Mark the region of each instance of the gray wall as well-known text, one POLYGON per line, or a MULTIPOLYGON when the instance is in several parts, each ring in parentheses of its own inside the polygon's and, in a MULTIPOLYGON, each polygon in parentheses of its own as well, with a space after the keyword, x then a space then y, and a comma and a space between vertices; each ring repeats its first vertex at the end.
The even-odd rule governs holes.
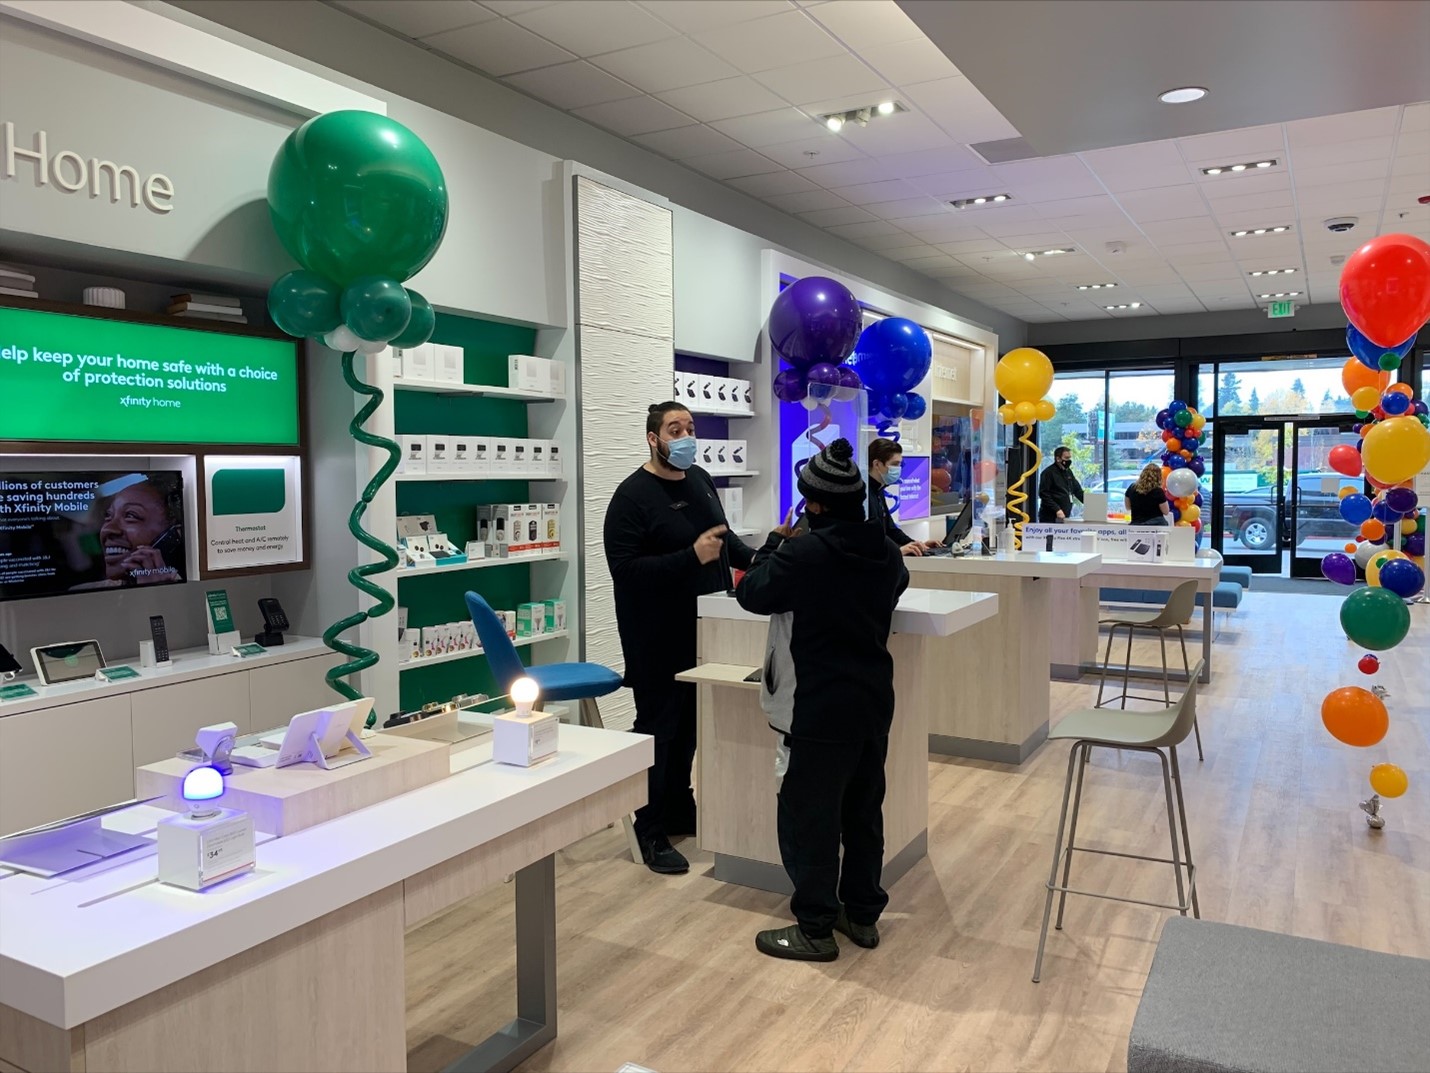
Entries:
POLYGON ((1262 309, 1216 311, 1204 313, 1120 319, 1028 324, 1027 344, 1031 346, 1204 336, 1247 335, 1303 330, 1344 329, 1347 323, 1344 313, 1337 304, 1322 304, 1298 309, 1294 318, 1270 320, 1262 309))
MULTIPOLYGON (((315 0, 184 0, 172 6, 268 44, 271 56, 307 58, 309 69, 319 73, 343 72, 353 86, 371 92, 374 85, 561 159, 571 159, 668 198, 672 202, 755 235, 800 256, 861 277, 881 287, 940 308, 998 333, 1001 347, 1020 345, 1026 332, 1023 322, 951 291, 938 282, 801 221, 751 197, 529 97, 315 0)), ((390 113, 399 119, 404 105, 393 100, 390 113)))

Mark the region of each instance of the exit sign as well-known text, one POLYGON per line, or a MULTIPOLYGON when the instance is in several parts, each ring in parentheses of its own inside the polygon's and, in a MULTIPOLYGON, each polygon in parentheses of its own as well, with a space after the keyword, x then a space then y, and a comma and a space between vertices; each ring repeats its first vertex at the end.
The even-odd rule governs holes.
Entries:
POLYGON ((1272 319, 1294 317, 1296 309, 1296 302, 1289 300, 1271 301, 1268 307, 1268 317, 1272 319))

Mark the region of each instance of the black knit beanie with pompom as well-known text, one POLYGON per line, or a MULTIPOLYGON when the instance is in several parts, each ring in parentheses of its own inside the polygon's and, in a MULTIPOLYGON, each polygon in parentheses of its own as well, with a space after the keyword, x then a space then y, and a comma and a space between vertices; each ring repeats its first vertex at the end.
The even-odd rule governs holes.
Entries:
POLYGON ((808 500, 819 503, 833 516, 848 520, 861 520, 864 516, 867 491, 864 478, 854 460, 854 450, 847 439, 841 438, 831 443, 810 459, 800 472, 797 483, 800 493, 808 500))

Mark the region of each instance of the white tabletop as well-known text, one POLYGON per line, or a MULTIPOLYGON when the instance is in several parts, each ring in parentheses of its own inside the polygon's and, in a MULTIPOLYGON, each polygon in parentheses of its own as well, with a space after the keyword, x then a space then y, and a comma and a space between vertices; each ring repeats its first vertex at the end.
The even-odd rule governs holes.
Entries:
MULTIPOLYGON (((557 756, 530 769, 494 764, 489 741, 454 755, 452 777, 332 821, 258 846, 256 871, 199 894, 157 883, 154 852, 136 851, 117 866, 99 865, 53 880, 0 872, 0 1002, 57 1026, 69 1029, 533 822, 647 769, 653 758, 652 738, 563 724, 557 756)), ((108 821, 117 827, 136 822, 133 809, 108 821)), ((147 808, 139 822, 151 825, 162 813, 147 808)))
POLYGON ((1132 576, 1161 577, 1177 577, 1202 580, 1219 578, 1222 565, 1222 557, 1213 550, 1200 553, 1193 562, 1184 562, 1164 560, 1160 562, 1103 557, 1103 563, 1096 573, 1132 576))
MULTIPOLYGON (((998 608, 997 594, 909 588, 901 596, 893 617, 893 632, 931 636, 948 636, 995 616, 998 608)), ((735 598, 722 594, 712 594, 699 597, 698 612, 701 618, 766 621, 767 616, 754 614, 740 607, 735 598)))
POLYGON ((112 682, 98 682, 91 678, 46 686, 33 676, 16 679, 16 684, 26 684, 35 690, 37 695, 8 701, 0 700, 0 717, 92 699, 134 692, 232 672, 244 671, 317 656, 329 651, 321 639, 288 636, 283 645, 274 647, 257 656, 211 655, 206 648, 184 650, 171 653, 171 665, 167 667, 140 667, 137 659, 114 661, 119 664, 133 666, 139 677, 112 682))
POLYGON ((935 573, 1068 579, 1081 578, 1095 571, 1102 564, 1102 557, 1097 553, 1036 551, 1032 552, 1003 552, 987 556, 972 554, 960 557, 942 556, 909 557, 905 561, 912 575, 935 573))

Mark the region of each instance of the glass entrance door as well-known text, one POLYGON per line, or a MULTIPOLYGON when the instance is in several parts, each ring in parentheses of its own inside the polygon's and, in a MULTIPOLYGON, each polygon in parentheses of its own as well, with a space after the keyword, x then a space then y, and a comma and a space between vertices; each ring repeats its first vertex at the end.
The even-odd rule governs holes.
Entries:
POLYGON ((1289 524, 1290 574, 1294 577, 1321 578, 1321 560, 1328 553, 1342 551, 1348 542, 1354 542, 1358 527, 1344 521, 1339 511, 1342 490, 1348 487, 1358 492, 1365 486, 1360 478, 1345 476, 1334 471, 1328 461, 1330 450, 1340 444, 1355 445, 1359 439, 1351 419, 1321 418, 1292 422, 1292 473, 1288 479, 1287 519, 1289 524))
POLYGON ((1279 419, 1223 417, 1213 423, 1213 466, 1206 476, 1210 478, 1212 510, 1211 542, 1229 564, 1250 566, 1255 573, 1282 573, 1282 552, 1289 538, 1285 493, 1288 470, 1286 423, 1279 419))

